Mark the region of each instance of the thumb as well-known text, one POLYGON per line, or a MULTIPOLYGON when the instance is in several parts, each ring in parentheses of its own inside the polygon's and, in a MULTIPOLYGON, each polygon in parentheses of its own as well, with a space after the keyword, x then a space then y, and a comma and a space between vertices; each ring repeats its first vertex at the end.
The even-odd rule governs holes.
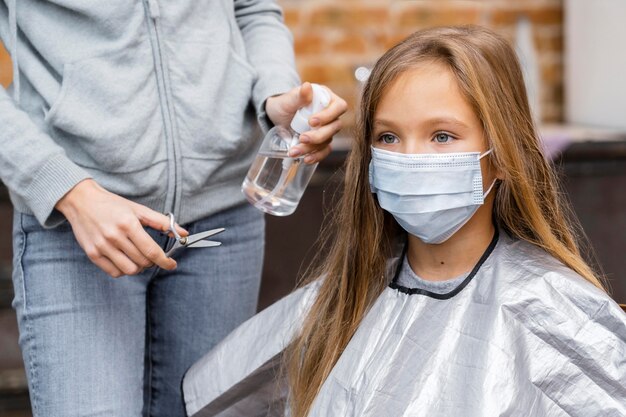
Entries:
POLYGON ((311 103, 313 99, 313 88, 310 82, 304 82, 299 89, 298 94, 298 101, 296 110, 307 105, 311 103))
MULTIPOLYGON (((139 204, 134 204, 134 210, 141 224, 156 230, 164 232, 168 231, 170 226, 170 217, 139 204)), ((175 224, 177 232, 183 236, 187 236, 189 233, 183 228, 177 224, 175 224)))
POLYGON ((289 99, 283 102, 283 111, 288 114, 293 114, 299 109, 311 103, 313 96, 313 89, 311 83, 305 81, 301 86, 293 89, 286 97, 289 99))

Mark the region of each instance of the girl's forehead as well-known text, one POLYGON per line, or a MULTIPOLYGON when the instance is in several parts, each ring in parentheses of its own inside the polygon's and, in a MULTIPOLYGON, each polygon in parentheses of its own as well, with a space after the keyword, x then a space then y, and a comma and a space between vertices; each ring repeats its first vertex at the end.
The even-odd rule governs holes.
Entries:
POLYGON ((452 70, 443 63, 430 61, 413 67, 402 72, 389 83, 384 90, 374 113, 375 122, 405 119, 409 118, 414 121, 437 120, 447 120, 470 125, 478 124, 478 119, 471 105, 466 98, 452 70))

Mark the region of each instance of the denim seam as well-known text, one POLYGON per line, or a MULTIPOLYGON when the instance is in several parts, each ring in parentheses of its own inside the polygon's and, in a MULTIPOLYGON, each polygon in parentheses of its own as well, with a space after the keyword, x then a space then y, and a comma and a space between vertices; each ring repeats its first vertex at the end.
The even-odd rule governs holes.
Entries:
POLYGON ((35 416, 39 415, 39 403, 38 392, 39 394, 37 375, 37 365, 35 359, 37 347, 36 343, 35 343, 33 331, 31 325, 30 320, 26 319, 26 324, 27 330, 33 340, 29 355, 29 371, 31 382, 32 391, 31 395, 32 405, 33 411, 35 416))
MULTIPOLYGON (((146 289, 146 338, 147 342, 146 349, 146 353, 148 357, 146 364, 149 368, 147 378, 148 378, 147 385, 147 404, 145 404, 147 412, 145 417, 150 417, 151 415, 153 400, 153 361, 152 348, 153 344, 152 335, 152 323, 153 321, 151 317, 150 285, 149 283, 146 289)), ((158 274, 159 268, 155 267, 148 281, 151 282, 156 276, 158 274)), ((169 242, 170 238, 165 241, 169 242)))
POLYGON ((27 236, 23 226, 23 222, 24 214, 20 214, 20 232, 22 236, 22 242, 19 254, 19 260, 18 264, 20 269, 23 300, 23 307, 24 309, 23 318, 26 328, 26 333, 31 341, 31 347, 28 354, 28 365, 27 369, 30 388, 31 406, 33 410, 33 415, 38 416, 39 407, 37 381, 37 367, 35 359, 36 344, 34 341, 34 334, 31 325, 31 321, 28 316, 27 305, 27 301, 25 281, 25 274, 23 264, 23 257, 25 252, 27 236))
MULTIPOLYGON (((146 289, 146 327, 145 331, 146 337, 146 354, 148 358, 146 362, 146 366, 149 367, 146 378, 148 379, 147 384, 147 396, 146 403, 144 405, 146 413, 144 417, 150 417, 151 415, 153 402, 153 361, 152 348, 153 344, 152 329, 153 321, 151 315, 152 308, 150 295, 151 283, 157 276, 160 270, 161 269, 157 266, 153 268, 153 269, 148 281, 149 282, 146 289)), ((165 237, 162 243, 159 244, 164 251, 173 244, 174 238, 165 237)))
POLYGON ((146 366, 149 366, 148 372, 147 379, 148 377, 147 386, 147 394, 148 396, 146 405, 147 409, 146 417, 150 417, 151 415, 153 395, 152 391, 153 387, 152 379, 153 375, 152 350, 152 338, 151 323, 152 321, 150 317, 149 307, 149 303, 148 301, 146 310, 147 318, 146 335, 147 342, 146 351, 148 358, 146 366))

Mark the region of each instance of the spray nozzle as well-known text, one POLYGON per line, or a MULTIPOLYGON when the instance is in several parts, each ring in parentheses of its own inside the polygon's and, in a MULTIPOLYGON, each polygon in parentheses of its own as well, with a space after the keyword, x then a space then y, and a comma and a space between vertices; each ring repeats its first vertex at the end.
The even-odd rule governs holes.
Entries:
POLYGON ((319 112, 328 106, 331 98, 329 93, 323 86, 316 84, 311 84, 313 89, 313 97, 310 104, 298 110, 294 116, 291 123, 291 128, 296 132, 300 134, 304 132, 312 129, 307 120, 314 114, 319 112))

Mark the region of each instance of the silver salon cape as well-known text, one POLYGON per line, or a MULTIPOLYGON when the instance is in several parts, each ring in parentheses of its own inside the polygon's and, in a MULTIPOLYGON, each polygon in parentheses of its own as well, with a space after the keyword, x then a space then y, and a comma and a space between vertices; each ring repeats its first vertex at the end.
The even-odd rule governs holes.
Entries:
MULTIPOLYGON (((394 417, 407 416, 450 417, 535 416, 626 417, 626 314, 606 295, 540 249, 512 238, 501 230, 467 279, 449 294, 441 295, 400 287, 393 280, 373 305, 323 385, 312 406, 309 417, 394 417)), ((183 384, 187 413, 194 417, 221 416, 288 416, 286 383, 280 369, 281 353, 297 331, 315 297, 316 283, 296 291, 244 323, 189 370, 183 384)))

